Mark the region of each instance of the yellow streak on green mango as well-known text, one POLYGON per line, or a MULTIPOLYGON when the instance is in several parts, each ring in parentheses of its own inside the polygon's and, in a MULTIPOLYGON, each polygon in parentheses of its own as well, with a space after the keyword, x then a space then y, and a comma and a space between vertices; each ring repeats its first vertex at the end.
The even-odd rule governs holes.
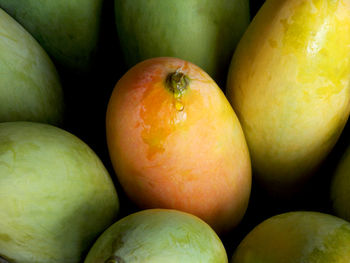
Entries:
POLYGON ((92 150, 78 138, 65 131, 50 125, 26 122, 6 122, 0 124, 0 256, 12 263, 77 263, 82 261, 85 254, 98 236, 110 225, 115 221, 119 210, 119 199, 110 176, 100 160, 92 150))
POLYGON ((63 93, 58 74, 54 65, 47 54, 33 37, 18 23, 4 11, 0 7, 0 122, 15 121, 30 121, 48 123, 54 125, 59 125, 63 123, 64 107, 64 102, 63 93))
POLYGON ((147 209, 129 215, 123 218, 108 228, 97 240, 90 250, 84 262, 85 263, 192 263, 197 262, 204 263, 227 263, 228 261, 225 249, 220 239, 211 227, 199 218, 193 215, 180 211, 168 209, 147 209))

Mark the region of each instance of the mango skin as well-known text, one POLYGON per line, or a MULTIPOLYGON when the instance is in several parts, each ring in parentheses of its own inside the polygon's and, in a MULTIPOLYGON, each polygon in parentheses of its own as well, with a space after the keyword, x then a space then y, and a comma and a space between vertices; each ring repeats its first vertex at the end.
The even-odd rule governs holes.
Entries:
POLYGON ((75 72, 86 72, 91 68, 98 43, 100 24, 101 11, 103 0, 62 0, 58 1, 54 0, 0 0, 0 6, 28 30, 37 40, 53 59, 57 64, 75 72))
POLYGON ((331 181, 330 193, 332 202, 332 206, 335 214, 340 217, 350 222, 350 195, 349 191, 350 187, 350 148, 348 147, 337 165, 331 181))
POLYGON ((231 57, 238 42, 250 21, 249 0, 219 0, 215 1, 209 0, 153 0, 149 1, 139 0, 115 0, 115 12, 117 29, 126 64, 130 67, 146 59, 157 57, 175 57, 192 62, 205 70, 212 78, 221 83, 225 80, 231 57))
POLYGON ((63 123, 64 102, 63 97, 63 93, 58 74, 52 62, 46 53, 37 42, 24 28, 0 8, 0 108, 0 122, 13 121, 28 121, 43 122, 57 125, 63 123))
POLYGON ((164 57, 149 59, 138 64, 128 71, 117 83, 110 97, 106 115, 106 131, 109 154, 118 179, 129 198, 141 208, 164 208, 180 210, 200 217, 218 232, 225 232, 232 229, 240 222, 248 206, 251 188, 251 169, 248 148, 239 122, 224 94, 209 75, 200 68, 190 62, 175 58, 164 57), (190 80, 182 95, 178 98, 167 87, 167 77, 174 72, 180 72, 190 80))
POLYGON ((239 118, 246 137, 252 160, 253 173, 258 182, 271 194, 281 196, 294 194, 314 172, 335 144, 349 116, 350 82, 350 1, 298 0, 269 0, 261 8, 242 38, 233 57, 228 75, 227 96, 239 118))
POLYGON ((123 262, 134 263, 138 262, 147 263, 161 263, 165 262, 169 263, 186 262, 190 263, 194 262, 209 263, 227 263, 228 261, 225 249, 219 238, 213 230, 205 222, 194 216, 186 213, 175 210, 161 209, 150 209, 132 214, 118 221, 105 231, 98 239, 89 252, 87 257, 84 263, 105 263, 109 259, 116 259, 107 262, 123 262))
POLYGON ((350 252, 350 224, 346 221, 331 215, 315 212, 299 211, 301 212, 290 212, 271 217, 254 228, 243 240, 238 246, 231 259, 230 263, 292 263, 345 263, 349 262, 350 252))
POLYGON ((58 128, 45 124, 25 122, 0 123, 0 252, 0 256, 11 262, 22 263, 76 263, 81 262, 96 238, 109 226, 115 222, 119 207, 119 200, 112 181, 102 163, 93 151, 79 139, 71 134, 58 128))

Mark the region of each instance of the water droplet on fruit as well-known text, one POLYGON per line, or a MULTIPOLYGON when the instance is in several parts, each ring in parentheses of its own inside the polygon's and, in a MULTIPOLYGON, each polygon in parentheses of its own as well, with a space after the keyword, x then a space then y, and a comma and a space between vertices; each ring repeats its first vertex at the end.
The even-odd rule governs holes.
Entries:
POLYGON ((184 108, 184 106, 181 102, 177 101, 175 103, 175 107, 177 111, 182 111, 184 108))

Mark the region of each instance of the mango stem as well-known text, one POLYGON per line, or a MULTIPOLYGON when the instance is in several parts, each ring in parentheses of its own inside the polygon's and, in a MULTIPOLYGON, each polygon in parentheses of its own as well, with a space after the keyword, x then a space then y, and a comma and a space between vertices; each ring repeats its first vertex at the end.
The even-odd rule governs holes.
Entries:
POLYGON ((167 75, 166 82, 166 86, 170 92, 171 92, 174 94, 175 98, 179 98, 185 91, 187 88, 189 81, 188 77, 183 73, 179 71, 175 71, 175 72, 170 73, 167 75))

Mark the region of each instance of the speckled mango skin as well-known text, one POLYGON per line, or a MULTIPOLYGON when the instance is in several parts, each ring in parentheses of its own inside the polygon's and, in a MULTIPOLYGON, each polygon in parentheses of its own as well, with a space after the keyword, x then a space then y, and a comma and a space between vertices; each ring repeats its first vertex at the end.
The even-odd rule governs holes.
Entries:
POLYGON ((214 231, 205 222, 194 216, 180 211, 164 209, 149 209, 129 215, 115 223, 100 236, 89 252, 87 257, 84 263, 118 263, 122 262, 135 263, 194 263, 227 263, 228 261, 225 249, 222 243, 214 231))
POLYGON ((118 179, 130 199, 142 208, 164 208, 181 210, 198 216, 219 232, 223 232, 236 226, 242 218, 248 205, 251 187, 251 171, 249 153, 240 124, 231 106, 218 86, 202 69, 191 63, 177 58, 154 58, 142 62, 133 67, 119 80, 114 89, 109 102, 106 117, 107 140, 110 157, 118 179), (175 98, 174 94, 168 90, 166 83, 167 75, 179 71, 189 78, 188 86, 180 98, 175 98))
POLYGON ((349 192, 350 186, 350 148, 348 147, 337 165, 332 178, 330 192, 334 213, 338 216, 350 222, 350 190, 349 192))
POLYGON ((233 263, 337 263, 348 263, 350 256, 350 226, 349 222, 331 215, 315 212, 303 212, 290 212, 272 217, 266 220, 253 229, 242 241, 234 253, 230 262, 233 263))
POLYGON ((279 195, 293 194, 315 170, 332 148, 340 135, 349 116, 350 74, 350 2, 341 0, 267 0, 242 37, 233 57, 228 76, 227 95, 242 125, 250 151, 255 178, 271 193, 279 195))
POLYGON ((213 78, 219 82, 225 81, 231 57, 238 42, 250 21, 248 0, 182 0, 152 0, 148 1, 140 0, 115 0, 115 11, 117 30, 126 63, 130 67, 146 59, 157 57, 177 57, 191 62, 201 67, 213 78))
POLYGON ((25 122, 0 123, 0 256, 12 263, 77 263, 81 262, 97 237, 108 227, 115 222, 119 206, 119 200, 111 178, 99 159, 91 149, 79 139, 71 134, 58 128, 44 124, 25 122))
POLYGON ((57 72, 52 62, 46 53, 32 36, 20 25, 12 18, 0 8, 0 122, 13 121, 31 121, 48 123, 57 125, 62 123, 64 107, 63 93, 57 72))
POLYGON ((37 40, 53 59, 57 63, 66 68, 76 73, 88 71, 91 67, 98 43, 100 24, 101 11, 103 0, 62 0, 58 1, 54 0, 0 0, 0 6, 26 28, 37 40))

